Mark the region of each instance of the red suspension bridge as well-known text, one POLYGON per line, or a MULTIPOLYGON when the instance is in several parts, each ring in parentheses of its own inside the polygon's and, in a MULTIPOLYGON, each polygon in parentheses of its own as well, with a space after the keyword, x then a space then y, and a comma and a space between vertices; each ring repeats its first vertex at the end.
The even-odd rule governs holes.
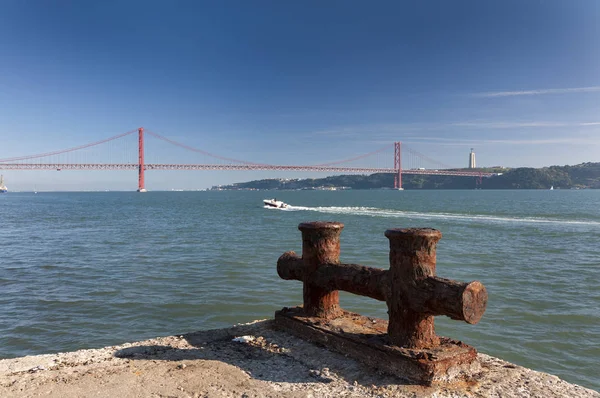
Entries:
POLYGON ((277 165, 249 162, 217 155, 178 142, 153 132, 140 128, 99 141, 67 149, 25 156, 0 159, 0 169, 11 170, 138 170, 138 191, 145 192, 145 170, 230 170, 257 171, 261 170, 280 171, 351 173, 390 173, 395 175, 394 188, 402 189, 402 174, 413 174, 449 176, 467 176, 479 178, 490 177, 496 174, 472 170, 456 169, 438 162, 397 142, 372 152, 351 158, 328 163, 313 165, 277 165), (183 150, 188 153, 192 152, 210 158, 212 162, 193 163, 176 163, 172 162, 146 163, 145 134, 183 150), (111 155, 118 146, 122 153, 124 148, 127 154, 118 156, 110 155, 108 161, 90 150, 107 145, 111 155), (364 160, 375 158, 380 162, 384 157, 386 165, 373 166, 372 162, 365 165, 364 160), (134 151, 132 140, 125 141, 125 145, 115 144, 135 135, 137 131, 137 145, 134 151), (393 155, 393 168, 388 162, 393 155), (408 163, 409 167, 402 168, 402 162, 408 163), (386 154, 393 149, 393 154, 386 154), (426 168, 421 165, 431 166, 426 168), (133 157, 134 152, 138 155, 133 157))

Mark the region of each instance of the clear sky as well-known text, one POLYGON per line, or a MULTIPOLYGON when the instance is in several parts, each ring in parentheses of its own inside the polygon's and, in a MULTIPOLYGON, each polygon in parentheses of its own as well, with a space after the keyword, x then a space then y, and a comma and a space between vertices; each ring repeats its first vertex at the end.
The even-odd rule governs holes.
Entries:
MULTIPOLYGON (((466 167, 470 148, 476 149, 478 165, 529 166, 563 165, 600 160, 600 0, 404 1, 151 1, 102 0, 98 1, 3 0, 0 4, 0 158, 57 150, 96 141, 140 127, 218 155, 260 163, 283 164, 315 164, 353 157, 398 141, 440 162, 457 167, 466 167)), ((61 172, 3 171, 8 186, 17 189, 136 189, 135 172, 61 172)), ((307 174, 211 172, 147 172, 148 189, 196 188, 266 177, 303 177, 307 174)), ((163 142, 157 151, 164 157, 179 153, 163 142)))

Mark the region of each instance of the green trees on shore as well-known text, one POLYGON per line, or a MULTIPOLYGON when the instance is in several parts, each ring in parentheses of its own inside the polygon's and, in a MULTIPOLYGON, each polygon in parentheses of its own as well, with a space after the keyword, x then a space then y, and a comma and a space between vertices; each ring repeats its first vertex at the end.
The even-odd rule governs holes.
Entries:
MULTIPOLYGON (((403 188, 409 189, 548 189, 552 186, 556 189, 569 189, 600 188, 600 163, 593 163, 590 162, 572 166, 553 166, 541 168, 487 169, 477 169, 486 172, 498 172, 503 174, 496 176, 482 179, 480 184, 477 178, 468 177, 418 175, 403 174, 403 188)), ((213 189, 318 189, 379 189, 392 188, 394 183, 394 174, 377 173, 369 175, 343 175, 314 179, 265 179, 217 187, 213 189)))

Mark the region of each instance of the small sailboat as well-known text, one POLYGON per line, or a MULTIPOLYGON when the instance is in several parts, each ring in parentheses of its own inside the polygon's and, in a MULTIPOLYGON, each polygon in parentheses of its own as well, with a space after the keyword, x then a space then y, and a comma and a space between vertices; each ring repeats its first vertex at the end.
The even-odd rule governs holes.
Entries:
POLYGON ((6 186, 4 184, 3 175, 0 175, 0 193, 4 193, 8 192, 8 190, 6 186))
POLYGON ((554 190, 553 184, 550 188, 550 190, 554 190))

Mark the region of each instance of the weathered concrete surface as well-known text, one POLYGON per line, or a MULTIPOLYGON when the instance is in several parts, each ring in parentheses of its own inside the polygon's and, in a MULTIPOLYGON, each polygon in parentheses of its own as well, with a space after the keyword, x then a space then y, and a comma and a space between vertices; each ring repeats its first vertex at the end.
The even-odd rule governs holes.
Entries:
POLYGON ((0 397, 143 397, 411 397, 600 397, 599 393, 561 380, 557 377, 523 368, 483 354, 478 354, 483 369, 468 382, 440 387, 425 387, 403 384, 402 380, 380 374, 360 363, 272 328, 272 321, 260 321, 251 324, 178 336, 166 337, 100 349, 0 360, 0 397), (231 340, 241 336, 254 336, 237 342, 231 340))
POLYGON ((386 373, 416 384, 427 385, 470 380, 471 375, 481 372, 476 350, 472 347, 461 342, 441 337, 438 344, 433 347, 413 349, 391 345, 387 332, 389 323, 385 320, 361 315, 342 310, 342 316, 329 320, 318 317, 308 317, 302 307, 286 308, 275 312, 274 326, 317 344, 321 344, 331 350, 336 351, 386 373))

